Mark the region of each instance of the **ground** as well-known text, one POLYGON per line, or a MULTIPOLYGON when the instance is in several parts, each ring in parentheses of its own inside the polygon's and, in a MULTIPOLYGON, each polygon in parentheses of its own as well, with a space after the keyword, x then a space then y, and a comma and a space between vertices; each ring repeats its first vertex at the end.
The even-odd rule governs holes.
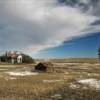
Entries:
POLYGON ((4 64, 0 64, 0 100, 100 100, 100 63, 77 63, 60 63, 54 62, 55 70, 54 72, 41 73, 35 72, 31 72, 31 70, 34 66, 34 64, 28 64, 16 65, 4 64))

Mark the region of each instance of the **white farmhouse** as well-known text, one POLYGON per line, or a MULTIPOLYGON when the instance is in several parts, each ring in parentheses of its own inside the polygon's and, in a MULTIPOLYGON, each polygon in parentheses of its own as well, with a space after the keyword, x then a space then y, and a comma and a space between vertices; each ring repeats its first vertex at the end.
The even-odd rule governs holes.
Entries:
POLYGON ((17 63, 22 63, 23 58, 22 55, 18 55, 17 59, 17 63))

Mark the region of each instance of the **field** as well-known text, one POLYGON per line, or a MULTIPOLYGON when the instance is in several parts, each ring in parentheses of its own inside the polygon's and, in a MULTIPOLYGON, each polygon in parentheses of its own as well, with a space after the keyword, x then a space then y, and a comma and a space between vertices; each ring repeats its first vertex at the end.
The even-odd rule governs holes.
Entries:
POLYGON ((31 69, 34 68, 34 64, 24 64, 20 65, 0 64, 0 100, 100 100, 100 64, 98 60, 96 59, 88 59, 84 61, 83 61, 80 59, 72 59, 71 58, 69 62, 65 60, 64 61, 60 59, 60 60, 54 60, 53 58, 52 63, 54 64, 55 70, 54 72, 47 72, 43 73, 35 72, 31 72, 31 69))

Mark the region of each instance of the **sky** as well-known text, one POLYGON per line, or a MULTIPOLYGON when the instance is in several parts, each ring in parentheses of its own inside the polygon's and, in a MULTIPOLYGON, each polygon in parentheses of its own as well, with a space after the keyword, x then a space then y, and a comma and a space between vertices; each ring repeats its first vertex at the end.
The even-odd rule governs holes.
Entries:
POLYGON ((0 0, 0 51, 7 51, 11 50, 20 51, 28 54, 34 57, 39 58, 63 57, 96 57, 97 55, 97 50, 100 44, 100 0, 0 0))
POLYGON ((66 41, 64 42, 63 45, 49 49, 44 50, 40 51, 38 55, 36 55, 36 58, 83 58, 90 57, 88 58, 93 57, 98 57, 98 50, 100 46, 100 33, 96 33, 96 34, 91 35, 78 38, 72 39, 74 40, 66 41))

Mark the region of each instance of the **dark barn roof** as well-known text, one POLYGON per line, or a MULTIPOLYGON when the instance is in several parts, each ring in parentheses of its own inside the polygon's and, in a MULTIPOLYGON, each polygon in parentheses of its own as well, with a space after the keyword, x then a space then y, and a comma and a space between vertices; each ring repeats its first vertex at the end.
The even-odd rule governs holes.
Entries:
POLYGON ((47 62, 42 62, 38 63, 35 67, 35 70, 38 71, 47 71, 48 67, 54 66, 51 64, 53 63, 47 62))

